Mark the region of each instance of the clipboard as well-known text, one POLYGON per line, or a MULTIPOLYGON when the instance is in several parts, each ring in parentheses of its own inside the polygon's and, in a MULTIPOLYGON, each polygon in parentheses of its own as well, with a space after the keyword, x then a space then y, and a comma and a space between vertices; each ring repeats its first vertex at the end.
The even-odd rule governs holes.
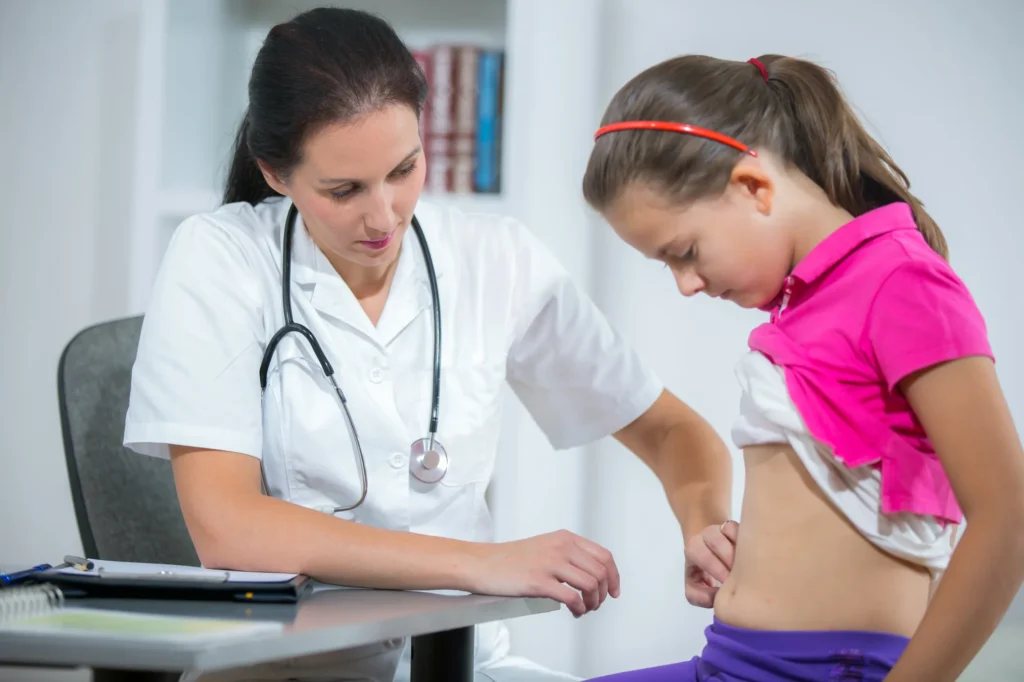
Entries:
POLYGON ((74 566, 49 569, 38 573, 36 580, 59 586, 67 598, 179 599, 216 601, 295 603, 313 588, 313 581, 303 574, 263 573, 209 569, 189 566, 93 560, 93 568, 86 570, 74 566))

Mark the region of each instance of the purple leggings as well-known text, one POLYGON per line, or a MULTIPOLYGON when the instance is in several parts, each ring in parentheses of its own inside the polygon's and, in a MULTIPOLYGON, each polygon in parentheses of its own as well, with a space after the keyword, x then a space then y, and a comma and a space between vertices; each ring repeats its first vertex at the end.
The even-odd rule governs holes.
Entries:
POLYGON ((707 643, 700 656, 681 663, 615 674, 595 679, 605 682, 774 682, 778 681, 807 682, 881 682, 903 651, 909 640, 905 637, 885 633, 853 631, 765 631, 736 628, 716 620, 706 629, 707 643))

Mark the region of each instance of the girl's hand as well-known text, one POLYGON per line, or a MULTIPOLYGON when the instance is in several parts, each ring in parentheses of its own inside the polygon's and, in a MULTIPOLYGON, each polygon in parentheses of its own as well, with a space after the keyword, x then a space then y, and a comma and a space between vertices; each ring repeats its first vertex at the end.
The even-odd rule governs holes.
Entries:
POLYGON ((690 538, 685 546, 686 572, 685 597, 693 605, 705 608, 712 608, 718 590, 728 577, 732 567, 739 530, 739 524, 734 521, 728 521, 720 526, 708 526, 699 534, 690 538))

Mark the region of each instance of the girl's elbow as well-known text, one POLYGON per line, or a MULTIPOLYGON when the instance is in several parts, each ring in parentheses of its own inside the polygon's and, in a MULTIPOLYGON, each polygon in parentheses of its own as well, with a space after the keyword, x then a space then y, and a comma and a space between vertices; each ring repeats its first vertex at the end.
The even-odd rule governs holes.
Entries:
POLYGON ((1005 501, 991 500, 967 516, 967 528, 985 528, 1005 546, 1009 553, 1019 564, 1024 572, 1024 499, 1019 498, 1005 501))

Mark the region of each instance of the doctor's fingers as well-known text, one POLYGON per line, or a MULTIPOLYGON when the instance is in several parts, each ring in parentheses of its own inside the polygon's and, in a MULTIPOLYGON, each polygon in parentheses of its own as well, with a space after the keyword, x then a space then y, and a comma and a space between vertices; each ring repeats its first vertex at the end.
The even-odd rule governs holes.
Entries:
POLYGON ((718 588, 703 582, 688 580, 685 586, 685 596, 689 604, 702 608, 713 608, 718 588))
POLYGON ((718 528, 708 529, 701 535, 704 541, 714 555, 730 570, 733 564, 735 551, 735 540, 726 535, 722 530, 718 528))
POLYGON ((606 566, 600 562, 584 550, 580 550, 569 558, 569 562, 575 567, 592 576, 598 581, 598 603, 594 608, 599 607, 605 600, 609 592, 609 582, 608 578, 609 572, 606 566))
POLYGON ((575 541, 578 547, 582 549, 601 564, 607 572, 607 580, 608 592, 613 598, 618 598, 620 594, 620 575, 615 561, 610 551, 594 542, 580 536, 575 536, 575 541))
POLYGON ((596 610, 600 604, 599 592, 600 584, 597 578, 585 571, 573 565, 563 565, 553 572, 554 577, 558 580, 579 592, 577 596, 581 597, 583 610, 579 610, 580 603, 574 600, 574 603, 565 602, 575 616, 579 617, 590 611, 596 610))
POLYGON ((719 529, 724 536, 734 545, 738 542, 739 528, 740 530, 739 522, 730 520, 720 525, 719 529))
POLYGON ((685 553, 687 563, 704 571, 720 583, 724 583, 730 573, 731 558, 728 566, 720 559, 706 542, 702 536, 696 536, 687 545, 685 553))
POLYGON ((564 583, 556 579, 552 578, 543 583, 536 592, 536 596, 549 598, 566 605, 575 618, 579 618, 587 612, 587 608, 583 597, 581 593, 564 583))

